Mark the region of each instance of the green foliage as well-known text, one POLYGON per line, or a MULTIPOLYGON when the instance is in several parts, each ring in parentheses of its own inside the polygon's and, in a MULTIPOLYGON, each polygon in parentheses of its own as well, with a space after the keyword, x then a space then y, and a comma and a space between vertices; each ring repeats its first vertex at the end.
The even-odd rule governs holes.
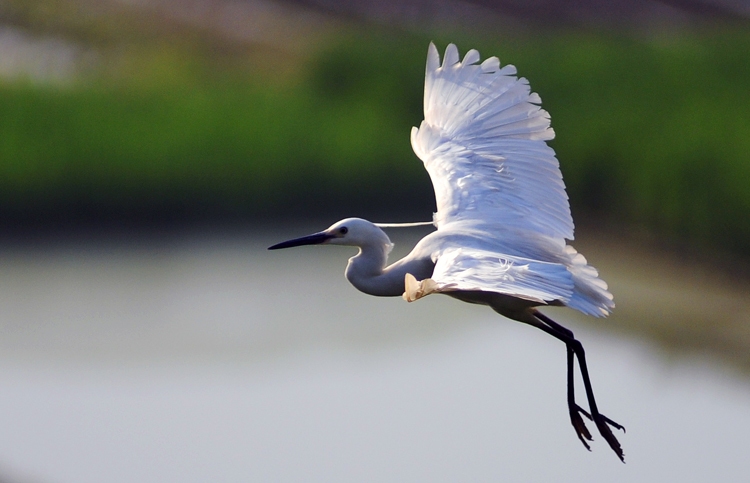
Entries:
MULTIPOLYGON (((199 57, 186 63, 173 62, 181 53, 162 49, 142 78, 131 72, 128 82, 97 82, 61 89, 14 83, 0 87, 0 216, 17 217, 76 212, 107 216, 225 216, 259 217, 304 216, 313 214, 381 216, 386 212, 424 218, 433 208, 430 182, 409 146, 409 129, 420 121, 426 39, 372 34, 349 35, 330 43, 296 73, 296 82, 266 82, 269 77, 231 69, 216 71, 215 65, 199 57)), ((498 55, 503 63, 514 63, 542 97, 558 134, 553 144, 558 154, 576 215, 591 213, 639 224, 668 235, 750 253, 750 96, 746 87, 750 74, 750 34, 739 29, 644 38, 558 33, 554 35, 456 41, 461 49, 475 45, 483 55, 498 55)))

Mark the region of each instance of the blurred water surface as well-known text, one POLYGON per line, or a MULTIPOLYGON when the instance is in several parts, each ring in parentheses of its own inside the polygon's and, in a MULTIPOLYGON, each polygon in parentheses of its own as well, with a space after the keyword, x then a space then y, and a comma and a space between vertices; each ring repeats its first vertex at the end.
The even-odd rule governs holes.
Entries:
MULTIPOLYGON (((72 242, 23 248, 5 247, 0 256, 0 472, 7 481, 69 482, 304 481, 582 481, 744 481, 750 430, 750 382, 724 362, 696 355, 672 356, 650 341, 595 328, 626 322, 616 318, 583 325, 569 310, 553 310, 551 315, 574 329, 586 348, 601 410, 628 428, 620 437, 628 464, 622 465, 598 436, 590 454, 578 443, 565 410, 565 347, 542 332, 503 319, 489 310, 436 296, 411 304, 361 295, 342 278, 345 260, 354 251, 335 247, 266 252, 265 246, 321 227, 296 227, 274 233, 199 236, 133 243, 72 242)), ((642 315, 617 293, 651 293, 649 303, 674 289, 664 284, 630 287, 626 264, 611 263, 605 249, 586 254, 603 272, 625 314, 642 315)), ((411 235, 397 235, 396 257, 408 250, 411 235)))

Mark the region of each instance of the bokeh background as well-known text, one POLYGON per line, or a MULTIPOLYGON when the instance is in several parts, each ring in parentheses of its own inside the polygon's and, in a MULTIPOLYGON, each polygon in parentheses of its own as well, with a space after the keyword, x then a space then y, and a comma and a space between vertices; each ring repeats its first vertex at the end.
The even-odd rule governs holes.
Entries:
MULTIPOLYGON (((181 481, 744 481, 750 424, 750 3, 743 0, 534 1, 118 0, 6 0, 0 4, 0 478, 9 482, 181 481), (348 215, 383 221, 429 220, 435 207, 431 184, 409 144, 409 128, 420 123, 425 54, 430 40, 442 50, 449 41, 516 65, 551 114, 557 150, 577 226, 575 244, 609 283, 618 307, 609 319, 596 321, 557 308, 550 314, 576 331, 586 347, 602 412, 629 428, 621 438, 629 464, 622 466, 598 437, 590 454, 578 444, 565 412, 565 349, 557 342, 479 308, 435 297, 412 304, 360 295, 342 279, 347 250, 313 248, 267 253, 266 245, 321 229, 348 215)), ((391 231, 397 255, 404 255, 424 230, 391 231)))

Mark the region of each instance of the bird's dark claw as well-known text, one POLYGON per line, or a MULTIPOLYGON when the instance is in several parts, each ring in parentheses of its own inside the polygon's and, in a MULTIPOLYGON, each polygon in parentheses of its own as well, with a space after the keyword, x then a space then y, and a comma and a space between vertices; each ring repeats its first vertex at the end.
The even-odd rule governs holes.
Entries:
POLYGON ((591 451, 590 446, 587 441, 592 441, 593 439, 581 416, 582 413, 588 420, 593 420, 590 414, 582 408, 576 404, 573 404, 570 408, 570 414, 571 422, 580 440, 587 450, 591 451))
POLYGON ((624 463, 624 454, 619 442, 612 432, 610 426, 625 432, 625 428, 621 425, 601 414, 595 414, 593 419, 600 433, 623 463, 624 463))
POLYGON ((615 428, 616 429, 623 431, 623 433, 627 433, 625 427, 619 424, 605 416, 600 414, 599 416, 609 425, 615 428))

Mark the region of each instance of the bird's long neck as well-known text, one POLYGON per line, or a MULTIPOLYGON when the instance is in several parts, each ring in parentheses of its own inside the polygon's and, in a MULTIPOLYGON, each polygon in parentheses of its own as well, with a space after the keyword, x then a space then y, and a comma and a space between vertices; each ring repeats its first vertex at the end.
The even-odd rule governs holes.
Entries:
POLYGON ((404 290, 404 277, 405 273, 398 269, 394 270, 394 266, 386 268, 387 257, 390 249, 389 245, 379 243, 361 246, 360 251, 357 255, 349 259, 345 274, 347 280, 359 290, 370 295, 381 296, 400 296, 404 290))

